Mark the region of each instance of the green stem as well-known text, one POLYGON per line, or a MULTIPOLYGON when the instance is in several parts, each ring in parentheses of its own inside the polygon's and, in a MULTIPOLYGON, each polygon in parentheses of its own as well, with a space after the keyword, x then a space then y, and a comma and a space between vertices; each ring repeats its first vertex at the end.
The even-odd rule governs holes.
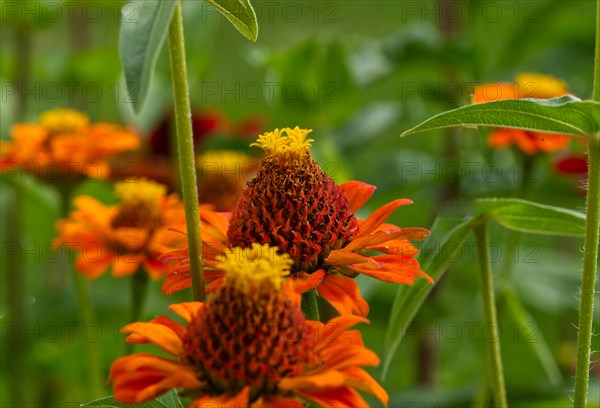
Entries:
POLYGON ((320 321, 320 317, 319 312, 317 300, 317 294, 316 289, 311 289, 303 294, 302 297, 301 307, 307 319, 315 321, 320 321))
MULTIPOLYGON (((139 321, 141 316, 146 296, 148 291, 147 290, 149 278, 147 273, 141 266, 131 278, 131 302, 130 315, 127 323, 134 323, 139 321)), ((131 354, 133 351, 134 343, 126 343, 126 354, 131 354)))
POLYGON ((481 275, 481 288, 485 319, 484 325, 490 328, 491 332, 490 334, 491 338, 487 343, 489 366, 490 370, 489 374, 492 381, 494 396, 498 407, 503 408, 508 408, 504 379, 500 348, 500 336, 494 294, 492 271, 489 254, 489 244, 487 234, 487 220, 483 220, 473 228, 478 242, 477 249, 481 275))
POLYGON ((178 152, 182 189, 182 193, 186 217, 188 242, 193 299, 197 301, 205 301, 204 277, 202 266, 202 248, 200 220, 199 216, 196 171, 191 120, 191 113, 185 56, 185 49, 181 6, 181 2, 177 0, 170 28, 168 41, 173 90, 178 152))
POLYGON ((597 1, 596 30, 595 57, 594 62, 593 90, 592 99, 596 101, 600 101, 600 0, 597 1))
POLYGON ((590 355, 592 335, 594 299, 598 259, 600 204, 600 134, 589 136, 588 171, 588 182, 586 220, 584 244, 583 275, 582 279, 580 301, 578 330, 577 353, 574 398, 574 407, 582 408, 587 406, 587 400, 589 381, 590 355))
MULTIPOLYGON (((79 303, 79 308, 81 323, 83 327, 87 327, 91 325, 96 324, 85 277, 84 277, 73 268, 73 278, 79 303)), ((98 398, 102 396, 103 392, 103 384, 101 376, 101 367, 100 358, 96 342, 86 341, 85 344, 87 357, 88 367, 87 371, 89 374, 92 388, 93 398, 98 398)))

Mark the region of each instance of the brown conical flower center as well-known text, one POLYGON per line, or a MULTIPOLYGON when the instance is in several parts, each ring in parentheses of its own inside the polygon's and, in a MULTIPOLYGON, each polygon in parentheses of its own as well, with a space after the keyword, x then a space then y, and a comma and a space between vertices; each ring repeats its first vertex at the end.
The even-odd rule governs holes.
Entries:
POLYGON ((119 210, 111 222, 113 228, 127 227, 132 228, 139 228, 151 230, 162 225, 160 198, 164 196, 166 192, 166 186, 144 179, 132 178, 115 184, 115 193, 121 200, 121 204, 119 210))
POLYGON ((248 184, 232 214, 228 235, 228 240, 231 246, 247 247, 253 242, 267 243, 279 247, 281 251, 289 254, 294 261, 293 271, 313 272, 320 268, 331 250, 343 247, 350 239, 359 226, 342 191, 311 157, 309 147, 311 140, 303 141, 309 131, 297 129, 284 129, 288 136, 282 136, 283 131, 277 131, 261 136, 257 144, 265 150, 266 154, 256 175, 248 184))
POLYGON ((309 328, 305 323, 305 318, 298 306, 292 304, 281 289, 291 262, 288 257, 279 256, 267 246, 262 247, 255 244, 251 249, 261 251, 258 255, 248 256, 238 250, 235 256, 228 256, 221 268, 226 271, 226 284, 216 292, 215 296, 190 322, 184 339, 185 359, 197 367, 199 379, 207 383, 207 388, 203 392, 218 395, 225 393, 235 394, 247 386, 251 386, 250 397, 251 402, 259 397, 277 393, 277 383, 284 378, 299 375, 316 365, 318 360, 314 350, 314 340, 309 334, 309 328))

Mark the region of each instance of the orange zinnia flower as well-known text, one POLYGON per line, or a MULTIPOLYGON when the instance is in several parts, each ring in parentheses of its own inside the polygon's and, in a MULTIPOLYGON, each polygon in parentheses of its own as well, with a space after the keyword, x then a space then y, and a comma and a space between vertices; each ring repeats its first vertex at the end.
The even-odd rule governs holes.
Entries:
MULTIPOLYGON (((368 304, 361 296, 354 278, 361 273, 390 283, 411 284, 417 276, 432 279, 423 272, 414 257, 418 252, 409 239, 422 239, 430 233, 424 228, 402 228, 384 222, 396 208, 411 203, 409 199, 398 199, 379 208, 364 221, 356 218, 354 213, 366 203, 376 187, 353 180, 338 186, 310 156, 310 145, 313 140, 305 138, 310 131, 297 128, 277 130, 261 135, 253 145, 261 147, 266 154, 255 176, 248 184, 229 220, 227 215, 201 211, 201 218, 221 236, 228 247, 250 247, 254 242, 271 244, 290 255, 294 262, 291 276, 299 293, 313 288, 342 314, 368 315, 368 304), (365 252, 381 252, 373 257, 365 252)), ((163 292, 169 294, 191 285, 186 250, 165 255, 165 260, 179 260, 177 266, 170 271, 163 285, 163 292)), ((218 271, 207 273, 208 291, 216 289, 223 281, 218 271)), ((206 256, 209 265, 220 246, 206 234, 205 243, 214 253, 206 256)))
POLYGON ((111 265, 114 277, 130 276, 142 265, 151 277, 157 278, 166 272, 166 266, 156 258, 163 252, 185 247, 185 236, 168 230, 172 227, 185 228, 185 216, 183 206, 179 199, 174 195, 167 196, 165 186, 143 179, 130 179, 115 185, 116 194, 121 200, 121 204, 113 206, 106 206, 90 196, 78 196, 74 201, 75 209, 68 219, 60 220, 57 224, 59 235, 56 242, 79 252, 76 261, 76 269, 91 279, 97 278, 111 265))
MULTIPOLYGON (((474 91, 474 103, 488 102, 509 99, 531 98, 544 99, 562 96, 568 93, 565 83, 547 75, 523 73, 517 76, 515 84, 505 83, 489 83, 478 86, 474 91)), ((505 148, 515 144, 522 151, 529 155, 554 152, 562 150, 569 145, 571 138, 564 135, 541 132, 529 131, 520 129, 498 128, 491 133, 488 140, 490 146, 494 148, 505 148)))
POLYGON ((116 125, 105 123, 90 124, 87 115, 71 109, 54 109, 44 113, 39 117, 38 124, 30 124, 20 123, 13 126, 11 130, 12 141, 2 142, 0 156, 0 171, 17 166, 46 178, 58 177, 63 178, 70 177, 76 174, 81 174, 97 179, 107 177, 109 173, 108 158, 118 153, 138 148, 140 143, 138 137, 131 131, 116 125))
POLYGON ((153 343, 175 358, 168 359, 145 353, 122 357, 113 363, 110 373, 116 400, 125 403, 139 403, 150 400, 173 388, 180 388, 193 399, 190 407, 202 407, 211 404, 227 407, 301 407, 308 401, 322 406, 363 407, 368 406, 357 390, 372 393, 387 406, 388 396, 375 380, 359 366, 376 366, 379 360, 375 354, 364 347, 360 332, 345 330, 367 320, 356 316, 336 317, 327 324, 306 320, 300 308, 300 297, 292 289, 287 277, 293 262, 288 255, 277 255, 277 248, 253 244, 251 248, 226 250, 217 266, 225 276, 224 284, 207 303, 190 302, 172 305, 170 309, 187 321, 187 327, 162 315, 148 323, 132 323, 121 331, 131 334, 125 340, 132 343, 153 343))

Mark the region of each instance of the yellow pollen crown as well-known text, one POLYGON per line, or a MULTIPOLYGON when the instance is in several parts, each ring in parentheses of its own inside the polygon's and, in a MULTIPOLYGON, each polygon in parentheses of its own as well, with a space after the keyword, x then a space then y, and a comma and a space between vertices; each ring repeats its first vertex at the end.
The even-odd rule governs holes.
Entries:
POLYGON ((74 133, 81 129, 89 124, 89 120, 88 116, 78 111, 71 109, 55 109, 44 112, 39 118, 39 124, 48 129, 52 133, 74 133))
POLYGON ((315 139, 305 139, 312 129, 300 129, 297 125, 294 129, 288 128, 276 129, 272 132, 265 133, 259 136, 256 142, 249 145, 252 146, 257 146, 263 149, 268 156, 273 155, 283 158, 300 159, 305 152, 309 152, 311 144, 315 139))
POLYGON ((224 255, 218 258, 220 263, 217 267, 224 272, 227 283, 233 285, 244 292, 249 293, 253 290, 252 288, 266 281, 270 282, 276 290, 281 289, 290 271, 293 262, 288 254, 279 255, 277 252, 278 248, 267 244, 261 245, 257 243, 253 243, 251 247, 244 249, 237 247, 225 251, 224 255))
POLYGON ((166 186, 143 178, 129 178, 124 181, 115 184, 115 193, 121 200, 124 205, 143 206, 150 208, 154 208, 159 197, 166 194, 166 186))

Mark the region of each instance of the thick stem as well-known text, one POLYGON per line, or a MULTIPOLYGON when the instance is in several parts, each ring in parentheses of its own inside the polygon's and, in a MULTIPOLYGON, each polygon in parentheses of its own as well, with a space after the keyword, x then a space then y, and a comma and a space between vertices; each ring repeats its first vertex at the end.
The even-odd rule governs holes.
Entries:
MULTIPOLYGON (((80 322, 84 328, 96 324, 90 300, 86 279, 73 268, 73 278, 79 303, 80 322)), ((85 345, 87 357, 88 368, 85 372, 89 373, 93 396, 95 398, 101 397, 103 393, 103 382, 101 376, 101 361, 96 342, 86 341, 85 345)))
POLYGON ((301 307, 303 312, 308 320, 319 321, 320 317, 319 312, 317 300, 317 294, 316 289, 311 289, 303 294, 302 297, 301 307))
POLYGON ((595 54, 594 65, 593 88, 593 93, 592 99, 596 101, 600 101, 600 0, 597 0, 596 21, 596 35, 595 54))
POLYGON ((487 343, 489 367, 490 369, 489 373, 493 388, 495 400, 498 407, 503 408, 508 408, 504 379, 500 348, 500 339, 494 292, 492 271, 489 254, 489 244, 487 234, 487 220, 482 220, 474 229, 477 240, 477 244, 478 258, 480 266, 481 280, 481 288, 485 320, 484 325, 490 329, 490 338, 487 343))
POLYGON ((576 369, 574 397, 574 407, 583 408, 587 406, 587 400, 589 381, 590 355, 592 335, 594 299, 598 259, 600 204, 600 133, 589 137, 587 202, 584 247, 583 274, 581 286, 578 332, 576 369))
POLYGON ((202 247, 196 174, 196 170, 192 132, 191 113, 185 56, 185 49, 181 6, 181 2, 177 0, 169 32, 169 52, 174 101, 179 165, 180 169, 183 201, 186 215, 187 231, 193 299, 197 301, 205 301, 204 279, 202 261, 202 247))
MULTIPOLYGON (((142 313, 147 293, 148 282, 149 278, 147 272, 140 266, 133 276, 131 278, 131 298, 130 315, 127 323, 134 323, 139 321, 142 313)), ((131 354, 133 351, 134 343, 126 343, 126 354, 131 354)))

